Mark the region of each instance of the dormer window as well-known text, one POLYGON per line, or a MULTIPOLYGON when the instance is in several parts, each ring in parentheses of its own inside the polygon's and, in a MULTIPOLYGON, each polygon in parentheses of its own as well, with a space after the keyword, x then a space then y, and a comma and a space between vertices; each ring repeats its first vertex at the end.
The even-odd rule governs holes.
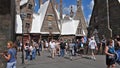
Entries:
POLYGON ((28 28, 30 27, 30 23, 26 23, 25 27, 28 28))
POLYGON ((31 14, 29 13, 27 13, 27 18, 31 19, 29 18, 31 18, 31 14))
POLYGON ((49 21, 53 20, 53 16, 55 15, 52 14, 48 14, 47 16, 49 17, 47 18, 49 21))
POLYGON ((27 31, 27 34, 29 32, 30 24, 31 23, 27 23, 26 22, 25 27, 27 31))
POLYGON ((33 5, 32 4, 28 4, 28 9, 32 9, 33 5))

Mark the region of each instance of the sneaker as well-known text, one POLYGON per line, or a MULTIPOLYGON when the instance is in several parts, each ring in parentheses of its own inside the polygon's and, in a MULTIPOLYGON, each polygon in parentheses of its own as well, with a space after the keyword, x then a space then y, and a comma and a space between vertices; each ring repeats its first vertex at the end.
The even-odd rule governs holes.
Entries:
POLYGON ((70 60, 72 60, 72 57, 70 57, 70 60))
POLYGON ((94 56, 93 58, 94 62, 96 59, 94 56))

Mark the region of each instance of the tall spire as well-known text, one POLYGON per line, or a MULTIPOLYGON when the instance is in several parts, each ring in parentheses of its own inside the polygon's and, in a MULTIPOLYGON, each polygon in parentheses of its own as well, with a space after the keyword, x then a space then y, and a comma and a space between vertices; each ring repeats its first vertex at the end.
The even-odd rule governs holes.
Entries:
POLYGON ((81 5, 81 0, 77 0, 77 7, 78 9, 81 5))
MULTIPOLYGON (((83 11, 81 5, 82 7, 81 3, 82 5, 82 0, 76 0, 77 2, 77 10, 74 18, 75 20, 79 20, 80 21, 79 24, 80 22, 80 27, 82 27, 82 29, 80 30, 84 30, 86 35, 87 35, 87 26, 84 16, 83 11)), ((83 32, 81 32, 81 33, 82 33, 83 32)))
POLYGON ((60 19, 62 19, 62 13, 63 15, 62 8, 62 0, 60 0, 60 19))

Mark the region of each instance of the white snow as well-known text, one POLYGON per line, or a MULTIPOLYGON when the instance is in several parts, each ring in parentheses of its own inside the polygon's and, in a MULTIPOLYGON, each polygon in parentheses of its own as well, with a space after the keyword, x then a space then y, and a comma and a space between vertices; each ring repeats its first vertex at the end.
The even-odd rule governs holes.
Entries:
MULTIPOLYGON (((45 18, 45 15, 47 11, 48 6, 50 2, 50 0, 46 1, 45 3, 41 5, 39 10, 38 13, 39 14, 33 13, 33 17, 32 26, 30 33, 38 33, 45 34, 49 34, 49 32, 41 32, 42 25, 45 18)), ((79 20, 73 20, 71 17, 70 20, 64 20, 60 21, 62 22, 62 24, 59 23, 61 22, 58 21, 58 25, 60 30, 61 30, 61 35, 76 35, 77 28, 79 24, 79 20), (63 27, 60 27, 60 25, 61 25, 63 27)), ((16 33, 18 34, 22 33, 22 21, 19 14, 17 14, 16 17, 16 33)), ((20 5, 22 5, 26 3, 27 3, 28 0, 21 0, 21 1, 20 5)), ((57 13, 58 20, 59 20, 60 20, 60 16, 58 15, 60 15, 58 11, 56 10, 58 9, 55 9, 56 15, 57 13)), ((60 32, 53 32, 53 34, 60 34, 60 32)), ((83 29, 83 33, 85 36, 85 32, 83 29)), ((65 16, 67 15, 63 15, 63 19, 65 16)))
POLYGON ((71 35, 69 34, 74 35, 75 35, 77 30, 77 27, 79 23, 79 20, 67 20, 63 22, 62 25, 62 30, 61 34, 64 35, 71 35))
POLYGON ((41 27, 44 20, 45 15, 48 7, 48 5, 50 1, 51 0, 46 1, 43 5, 42 4, 40 10, 37 12, 40 14, 35 14, 34 12, 33 16, 34 18, 33 19, 31 31, 30 33, 40 33, 41 27))
POLYGON ((17 14, 16 17, 16 25, 15 23, 16 27, 14 28, 16 28, 16 32, 17 34, 21 34, 22 32, 22 21, 19 14, 17 14))

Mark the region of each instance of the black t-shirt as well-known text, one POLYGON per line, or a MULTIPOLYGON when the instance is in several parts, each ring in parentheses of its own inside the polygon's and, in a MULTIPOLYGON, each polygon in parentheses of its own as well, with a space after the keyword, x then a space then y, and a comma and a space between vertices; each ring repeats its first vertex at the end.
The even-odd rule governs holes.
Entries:
POLYGON ((66 43, 65 42, 61 42, 60 44, 60 48, 63 49, 65 49, 66 43))

